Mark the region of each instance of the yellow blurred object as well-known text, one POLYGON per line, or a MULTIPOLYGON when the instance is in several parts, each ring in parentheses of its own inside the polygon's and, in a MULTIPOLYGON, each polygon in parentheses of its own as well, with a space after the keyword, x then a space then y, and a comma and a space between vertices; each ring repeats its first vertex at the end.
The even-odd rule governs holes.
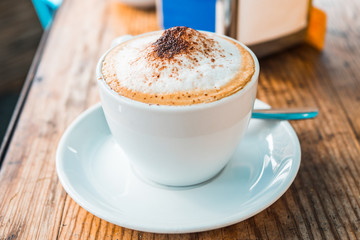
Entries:
POLYGON ((319 50, 322 50, 324 46, 326 29, 326 13, 323 11, 317 8, 313 7, 311 7, 309 20, 308 27, 305 40, 307 43, 319 50))

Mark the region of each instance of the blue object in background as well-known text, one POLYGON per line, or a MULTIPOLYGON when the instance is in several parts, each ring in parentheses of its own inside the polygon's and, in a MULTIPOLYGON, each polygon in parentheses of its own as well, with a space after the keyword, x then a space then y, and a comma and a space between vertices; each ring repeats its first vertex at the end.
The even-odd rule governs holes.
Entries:
POLYGON ((176 26, 185 26, 200 30, 215 32, 215 14, 216 0, 162 0, 162 7, 161 12, 163 16, 163 26, 165 29, 176 26))
POLYGON ((37 13, 43 29, 45 29, 51 25, 53 18, 54 14, 56 11, 60 6, 62 2, 62 0, 32 0, 34 7, 37 13))

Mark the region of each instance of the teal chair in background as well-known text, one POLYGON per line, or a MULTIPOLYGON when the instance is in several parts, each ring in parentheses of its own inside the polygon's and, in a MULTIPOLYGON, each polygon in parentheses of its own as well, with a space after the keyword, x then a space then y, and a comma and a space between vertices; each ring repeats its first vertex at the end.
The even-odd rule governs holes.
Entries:
POLYGON ((63 0, 32 0, 32 2, 36 11, 42 26, 44 30, 45 29, 52 25, 53 17, 56 11, 60 6, 61 5, 63 0))

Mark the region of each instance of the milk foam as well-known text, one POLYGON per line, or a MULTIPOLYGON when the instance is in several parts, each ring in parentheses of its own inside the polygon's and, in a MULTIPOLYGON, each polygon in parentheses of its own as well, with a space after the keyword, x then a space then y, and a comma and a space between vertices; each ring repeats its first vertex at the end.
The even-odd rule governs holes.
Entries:
POLYGON ((199 90, 218 89, 225 85, 234 78, 238 72, 242 62, 242 57, 238 47, 234 44, 226 39, 209 34, 203 33, 190 29, 188 43, 188 47, 187 51, 178 53, 171 57, 160 57, 155 54, 154 46, 154 42, 161 37, 162 32, 152 35, 136 38, 124 44, 113 56, 113 62, 112 62, 119 85, 132 91, 153 94, 174 93, 179 92, 199 90))

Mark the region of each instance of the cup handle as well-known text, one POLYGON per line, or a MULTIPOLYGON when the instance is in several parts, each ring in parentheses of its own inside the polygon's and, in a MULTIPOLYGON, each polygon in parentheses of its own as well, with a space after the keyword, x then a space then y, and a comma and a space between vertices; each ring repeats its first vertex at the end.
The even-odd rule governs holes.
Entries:
POLYGON ((111 48, 112 48, 134 37, 131 35, 124 35, 119 37, 118 37, 114 39, 111 43, 111 48))

